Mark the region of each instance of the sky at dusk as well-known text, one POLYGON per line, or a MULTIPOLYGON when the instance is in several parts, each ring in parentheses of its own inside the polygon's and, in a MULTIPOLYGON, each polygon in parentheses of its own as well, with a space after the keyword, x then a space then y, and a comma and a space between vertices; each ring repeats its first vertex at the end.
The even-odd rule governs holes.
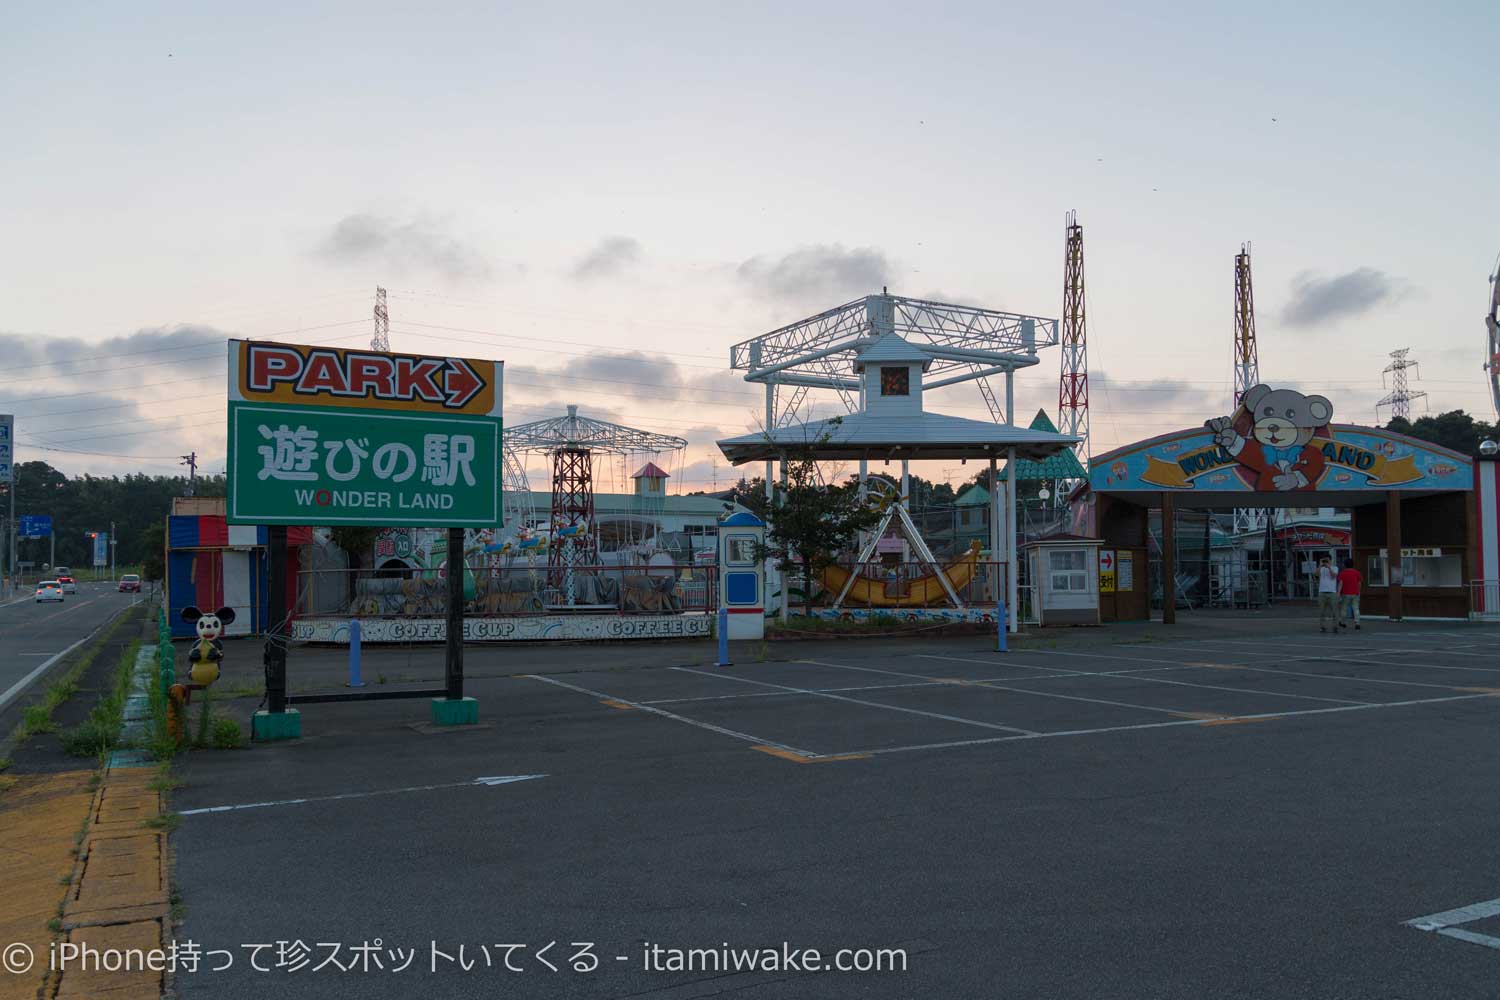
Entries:
MULTIPOLYGON (((729 345, 887 286, 894 293, 1055 317, 1061 312, 1064 214, 1074 208, 1085 228, 1094 453, 1226 412, 1231 395, 1233 255, 1252 241, 1262 379, 1329 395, 1338 421, 1373 423, 1388 352, 1410 346, 1432 411, 1462 408, 1491 420, 1482 323, 1497 249, 1493 77, 1474 30, 1486 20, 1479 4, 1068 4, 651 4, 146 4, 25 3, 9 10, 0 43, 0 233, 0 412, 16 413, 17 461, 44 460, 70 474, 171 473, 194 450, 205 473, 223 470, 225 338, 242 336, 351 347, 369 343, 374 286, 388 288, 393 349, 505 360, 507 425, 560 414, 565 408, 690 440, 688 452, 669 466, 681 491, 727 486, 735 477, 710 442, 756 428, 764 394, 727 368, 729 345)), ((1057 407, 1058 350, 1017 377, 1017 416, 1057 407)), ((976 418, 987 413, 975 387, 934 391, 928 408, 976 418)), ((934 465, 923 474, 956 482, 974 470, 934 465)), ((837 412, 833 395, 813 401, 816 416, 837 412)), ((601 488, 627 470, 608 462, 601 488)))

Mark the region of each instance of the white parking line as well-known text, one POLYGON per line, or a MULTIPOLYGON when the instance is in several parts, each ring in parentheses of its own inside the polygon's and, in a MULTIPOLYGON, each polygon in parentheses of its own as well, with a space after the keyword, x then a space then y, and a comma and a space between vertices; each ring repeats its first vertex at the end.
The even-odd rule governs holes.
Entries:
POLYGON ((1500 938, 1465 930, 1456 925, 1482 920, 1500 914, 1500 899, 1495 899, 1414 919, 1403 922, 1407 926, 1500 950, 1500 938))
POLYGON ((1016 734, 1035 735, 1034 731, 1020 728, 927 711, 863 700, 835 694, 823 693, 813 689, 798 688, 723 674, 713 674, 686 667, 672 667, 677 671, 716 677, 748 684, 777 688, 783 691, 815 696, 884 710, 910 714, 946 721, 1016 734))
MULTIPOLYGON (((1137 660, 1141 662, 1169 663, 1173 666, 1127 671, 1095 672, 1080 672, 1078 676, 1112 677, 1127 674, 1131 680, 1266 696, 1347 705, 1366 705, 1370 703, 1348 698, 1333 698, 1258 689, 1250 689, 1228 686, 1179 681, 1164 678, 1147 676, 1147 672, 1196 668, 1204 669, 1204 664, 1180 664, 1175 661, 1137 660)), ((1266 669, 1234 663, 1221 665, 1241 670, 1262 670, 1266 669)), ((1076 656, 1091 656, 1096 654, 1067 653, 1059 651, 1044 651, 1053 655, 1076 656)), ((1446 690, 1452 690, 1451 686, 1439 685, 1419 685, 1441 687, 1446 690)), ((1099 656, 1105 660, 1113 657, 1099 656)), ((1278 662, 1292 662, 1284 659, 1278 662)), ((1338 678, 1347 680, 1356 678, 1338 678)))
MULTIPOLYGON (((955 685, 955 679, 934 679, 926 682, 915 681, 903 683, 810 689, 812 693, 821 694, 921 688, 928 687, 951 687, 955 685)), ((792 689, 783 691, 749 692, 731 694, 647 700, 642 704, 654 705, 776 697, 784 697, 801 691, 801 689, 792 689)), ((980 685, 991 681, 1012 680, 1016 678, 986 678, 974 680, 965 679, 958 682, 967 685, 980 685)), ((722 679, 735 679, 735 675, 717 673, 712 676, 722 679)), ((1062 674, 1042 677, 1059 676, 1067 676, 1062 674)), ((1025 680, 1039 679, 1029 677, 1025 680)))
POLYGON ((527 678, 589 695, 601 700, 606 699, 649 713, 754 744, 769 746, 810 757, 822 756, 816 752, 795 747, 776 741, 758 737, 745 733, 693 719, 648 704, 633 701, 568 683, 549 676, 537 675, 520 675, 527 678))
POLYGON ((1418 706, 1495 697, 1488 694, 1467 694, 1446 697, 1383 703, 1363 703, 1322 708, 1230 716, 1223 720, 1188 720, 1039 733, 1030 735, 982 738, 970 740, 848 751, 842 753, 878 755, 928 750, 951 749, 995 743, 1082 736, 1186 726, 1205 726, 1220 721, 1244 721, 1265 720, 1323 714, 1418 706))
POLYGON ((179 815, 188 816, 281 806, 372 797, 413 792, 462 787, 486 787, 532 780, 548 777, 544 774, 528 774, 481 777, 467 781, 425 785, 282 800, 274 800, 182 810, 179 815))

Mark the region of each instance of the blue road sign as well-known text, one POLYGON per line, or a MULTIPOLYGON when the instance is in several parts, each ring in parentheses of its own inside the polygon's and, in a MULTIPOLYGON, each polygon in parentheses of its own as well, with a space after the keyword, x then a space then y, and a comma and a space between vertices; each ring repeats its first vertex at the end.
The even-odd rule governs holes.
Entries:
POLYGON ((18 518, 18 537, 25 539, 29 539, 49 537, 52 533, 52 519, 50 515, 23 515, 18 518))

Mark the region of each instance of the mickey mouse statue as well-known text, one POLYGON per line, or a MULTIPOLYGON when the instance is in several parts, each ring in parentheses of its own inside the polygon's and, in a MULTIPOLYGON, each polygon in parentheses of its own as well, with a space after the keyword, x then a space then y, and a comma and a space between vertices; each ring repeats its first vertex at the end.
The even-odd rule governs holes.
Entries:
POLYGON ((195 625, 197 640, 189 652, 189 660, 192 665, 189 674, 193 687, 200 689, 205 688, 218 679, 220 672, 219 663, 223 658, 223 645, 221 639, 226 627, 236 619, 233 608, 223 607, 216 612, 206 613, 190 605, 182 610, 181 615, 184 620, 195 625))

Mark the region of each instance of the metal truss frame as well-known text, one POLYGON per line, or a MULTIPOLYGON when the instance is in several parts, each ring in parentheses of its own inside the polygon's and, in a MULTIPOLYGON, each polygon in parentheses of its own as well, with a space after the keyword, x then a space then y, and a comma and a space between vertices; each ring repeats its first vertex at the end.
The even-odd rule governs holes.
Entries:
POLYGON ((892 331, 934 356, 924 386, 929 389, 974 380, 994 420, 1004 423, 1007 411, 986 380, 990 376, 1037 364, 1037 350, 1059 344, 1058 319, 882 294, 863 297, 735 345, 730 348, 730 367, 745 372, 745 380, 768 385, 768 429, 789 424, 811 388, 834 390, 848 413, 858 410, 859 381, 850 373, 854 357, 875 338, 892 331), (780 385, 792 387, 786 399, 778 399, 780 385))
POLYGON ((687 447, 688 442, 680 437, 655 433, 579 416, 576 406, 570 405, 566 416, 541 420, 506 428, 504 434, 506 448, 516 453, 555 451, 560 448, 580 449, 592 452, 624 455, 679 450, 687 447))

